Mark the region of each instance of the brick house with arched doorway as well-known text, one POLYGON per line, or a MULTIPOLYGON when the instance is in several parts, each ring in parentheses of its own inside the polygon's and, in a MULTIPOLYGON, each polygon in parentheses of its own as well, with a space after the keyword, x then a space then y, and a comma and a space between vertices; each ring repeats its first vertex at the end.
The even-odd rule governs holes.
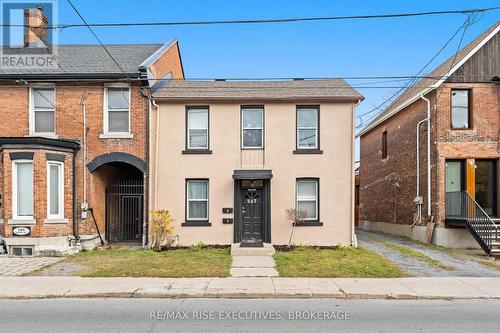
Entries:
MULTIPOLYGON (((0 68, 0 202, 0 235, 11 254, 35 254, 55 252, 65 253, 100 243, 99 235, 110 241, 133 241, 139 243, 146 240, 148 175, 147 171, 149 130, 150 88, 159 79, 183 79, 184 75, 177 40, 164 44, 93 45, 58 45, 58 68, 12 69, 4 66, 0 68)), ((25 43, 25 47, 15 51, 28 54, 41 46, 25 43)), ((25 11, 25 15, 44 15, 41 8, 25 11)))

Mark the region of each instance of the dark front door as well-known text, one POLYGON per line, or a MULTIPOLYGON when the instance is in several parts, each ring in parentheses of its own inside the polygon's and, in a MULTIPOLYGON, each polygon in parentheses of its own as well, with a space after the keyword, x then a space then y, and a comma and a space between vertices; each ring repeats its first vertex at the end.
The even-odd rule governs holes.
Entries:
POLYGON ((263 240, 262 233, 263 235, 263 190, 260 188, 242 188, 242 202, 241 206, 242 210, 241 212, 242 220, 242 246, 262 246, 263 240))

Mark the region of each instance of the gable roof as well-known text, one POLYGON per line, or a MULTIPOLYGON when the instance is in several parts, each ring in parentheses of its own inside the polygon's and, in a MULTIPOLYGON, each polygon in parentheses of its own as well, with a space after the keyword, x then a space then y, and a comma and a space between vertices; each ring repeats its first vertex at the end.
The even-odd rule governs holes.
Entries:
MULTIPOLYGON (((10 68, 3 66, 0 69, 0 78, 21 78, 25 79, 32 78, 63 78, 70 77, 87 78, 91 77, 102 78, 120 77, 127 78, 136 78, 140 76, 141 66, 145 61, 153 56, 157 55, 156 51, 164 47, 164 44, 116 44, 106 45, 107 49, 120 65, 124 71, 123 73, 115 62, 114 62, 101 45, 91 45, 61 44, 57 46, 57 63, 59 63, 62 69, 59 66, 47 68, 22 69, 10 68)), ((9 49, 13 54, 33 54, 34 50, 29 48, 18 49, 9 49)), ((165 45, 171 45, 171 42, 165 45)))
POLYGON ((459 68, 487 42, 500 31, 500 21, 493 25, 449 58, 434 70, 427 75, 429 78, 422 78, 408 88, 383 111, 368 124, 357 136, 361 136, 414 102, 422 96, 437 88, 452 74, 459 68))
POLYGON ((327 80, 291 80, 287 81, 283 80, 269 81, 220 81, 222 80, 208 81, 174 80, 161 82, 158 88, 153 87, 153 97, 157 99, 178 100, 198 100, 202 101, 215 100, 256 100, 260 101, 267 100, 338 100, 355 101, 364 100, 363 96, 342 79, 331 79, 327 80))

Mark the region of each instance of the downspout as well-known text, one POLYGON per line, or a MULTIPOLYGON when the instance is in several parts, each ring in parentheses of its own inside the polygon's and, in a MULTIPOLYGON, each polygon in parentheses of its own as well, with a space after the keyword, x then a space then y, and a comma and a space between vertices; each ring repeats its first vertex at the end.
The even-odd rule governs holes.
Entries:
POLYGON ((431 145, 430 143, 431 137, 430 133, 431 127, 430 115, 431 108, 429 98, 428 100, 423 94, 420 98, 427 102, 427 117, 418 123, 416 129, 416 195, 415 202, 418 206, 417 213, 417 217, 411 227, 415 226, 417 222, 421 221, 422 215, 422 201, 420 191, 420 142, 419 137, 421 124, 427 121, 427 214, 430 219, 431 215, 431 172, 430 149, 431 145))
POLYGON ((146 193, 148 194, 144 196, 144 207, 146 207, 145 212, 142 234, 142 244, 143 248, 146 248, 148 243, 149 218, 150 206, 150 180, 151 176, 150 167, 150 139, 151 117, 151 97, 149 92, 144 92, 141 88, 141 95, 148 100, 147 110, 146 131, 146 160, 147 170, 144 179, 145 194, 146 193))
POLYGON ((416 129, 416 195, 415 202, 417 205, 417 216, 413 223, 411 227, 412 227, 417 223, 421 221, 422 215, 422 202, 420 192, 420 139, 419 141, 420 125, 429 120, 426 118, 418 122, 416 129))
POLYGON ((356 114, 355 116, 356 107, 362 102, 359 100, 352 106, 352 127, 351 132, 352 130, 351 149, 351 246, 357 247, 357 238, 355 232, 355 173, 355 126, 356 114))
POLYGON ((75 242, 78 243, 79 238, 78 234, 77 225, 77 220, 78 216, 77 211, 77 207, 76 180, 76 162, 77 150, 76 147, 73 151, 72 168, 73 169, 72 176, 72 180, 73 212, 73 235, 75 238, 75 242))
POLYGON ((432 203, 431 196, 431 154, 430 152, 431 148, 431 103, 429 99, 422 95, 421 97, 427 104, 427 198, 428 198, 427 202, 428 210, 427 214, 430 219, 432 214, 431 209, 431 201, 432 203))
POLYGON ((87 200, 87 174, 85 166, 86 166, 87 156, 87 136, 86 115, 86 100, 85 96, 82 96, 82 100, 81 105, 82 103, 83 119, 83 166, 82 170, 83 176, 83 202, 86 206, 87 200))
POLYGON ((154 185, 155 183, 154 190, 154 197, 155 197, 153 210, 157 210, 158 208, 158 182, 159 150, 159 130, 160 124, 159 126, 160 118, 160 110, 159 105, 155 103, 157 102, 151 98, 152 104, 156 109, 156 127, 155 148, 155 159, 154 174, 155 172, 154 179, 154 185))

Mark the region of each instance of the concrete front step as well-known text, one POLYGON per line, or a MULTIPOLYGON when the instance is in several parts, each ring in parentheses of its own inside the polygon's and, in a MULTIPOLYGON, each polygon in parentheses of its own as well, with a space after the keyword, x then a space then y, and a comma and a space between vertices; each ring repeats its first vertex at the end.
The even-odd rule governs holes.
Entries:
POLYGON ((269 256, 233 256, 232 267, 235 268, 271 268, 275 267, 275 263, 273 257, 269 256))
POLYGON ((271 256, 275 254, 275 250, 273 246, 271 244, 265 243, 264 242, 263 247, 240 247, 240 243, 235 243, 231 245, 231 255, 234 256, 271 256))
POLYGON ((278 273, 275 268, 271 267, 235 267, 231 268, 231 276, 234 277, 277 277, 278 273))

